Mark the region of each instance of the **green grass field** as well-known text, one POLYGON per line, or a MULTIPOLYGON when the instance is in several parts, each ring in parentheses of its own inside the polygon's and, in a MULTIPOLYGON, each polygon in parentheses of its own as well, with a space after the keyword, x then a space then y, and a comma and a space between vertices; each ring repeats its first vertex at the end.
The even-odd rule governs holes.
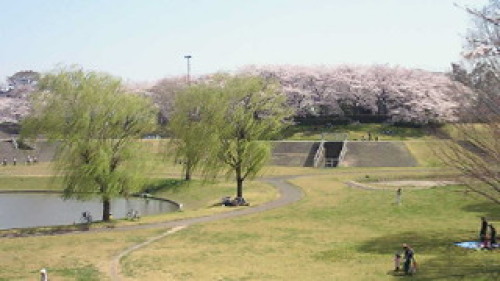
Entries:
MULTIPOLYGON (((264 176, 296 175, 290 182, 303 190, 306 197, 292 205, 262 213, 191 226, 137 250, 124 257, 121 261, 123 280, 311 280, 398 280, 404 277, 393 275, 393 255, 406 242, 414 247, 420 271, 408 280, 500 280, 500 251, 475 251, 455 247, 452 242, 476 240, 479 228, 479 217, 486 216, 496 225, 500 224, 500 207, 466 191, 461 186, 452 186, 424 189, 403 188, 403 205, 394 205, 395 195, 393 191, 375 191, 350 188, 344 182, 413 179, 450 179, 454 175, 451 170, 440 168, 430 149, 421 142, 405 143, 422 167, 412 168, 347 168, 325 169, 278 167, 265 167, 264 176)), ((37 236, 14 238, 0 238, 0 280, 36 280, 40 269, 44 267, 48 269, 50 280, 110 280, 108 274, 111 261, 119 252, 168 230, 156 228, 109 232, 73 233, 57 236, 37 236)), ((184 202, 186 209, 182 212, 143 218, 136 223, 141 224, 203 216, 228 211, 228 208, 213 206, 224 195, 234 196, 234 183, 220 180, 212 183, 197 179, 188 185, 181 181, 180 167, 171 164, 161 165, 160 159, 154 159, 156 168, 150 172, 151 184, 159 188, 156 195, 184 202)), ((0 171, 0 189, 58 189, 47 164, 36 166, 3 167, 0 171)), ((275 199, 278 195, 275 189, 259 180, 246 183, 245 197, 255 205, 275 199)), ((117 221, 113 227, 134 223, 126 221, 117 221)))
MULTIPOLYGON (((414 247, 421 271, 411 280, 492 280, 493 272, 500 272, 500 256, 497 252, 464 250, 453 245, 455 241, 471 240, 476 239, 480 216, 494 216, 500 212, 500 207, 464 193, 459 187, 451 187, 422 190, 405 190, 403 206, 395 206, 393 192, 356 190, 345 186, 344 181, 361 177, 363 173, 357 174, 350 173, 299 178, 292 181, 306 192, 306 197, 301 201, 289 207, 251 216, 191 227, 159 242, 155 245, 136 252, 125 258, 123 265, 130 280, 387 280, 400 278, 392 275, 392 258, 402 243, 409 243, 414 247)), ((406 177, 414 177, 416 173, 406 171, 406 177)))
MULTIPOLYGON (((388 178, 396 174, 401 178, 415 178, 432 172, 420 169, 359 169, 335 169, 324 175, 299 177, 291 182, 304 190, 306 197, 301 201, 285 208, 239 218, 192 226, 130 254, 121 261, 126 280, 388 280, 401 278, 392 276, 392 257, 402 243, 409 243, 414 247, 421 271, 411 280, 494 280, 494 272, 500 272, 500 256, 497 252, 464 250, 454 246, 451 242, 476 239, 480 216, 499 217, 500 207, 464 192, 460 187, 449 187, 420 190, 405 189, 402 206, 395 206, 393 192, 359 190, 346 187, 345 181, 363 179, 368 173, 373 177, 388 178)), ((4 263, 0 272, 0 280, 26 280, 36 278, 38 268, 49 268, 51 280, 107 280, 108 265, 112 257, 129 246, 142 241, 165 230, 155 229, 104 233, 0 239, 0 259, 4 263)), ((192 200, 206 202, 184 212, 205 216, 213 196, 213 189, 192 200)), ((191 198, 203 185, 199 182, 187 188, 168 188, 163 195, 191 198)), ((310 169, 292 169, 293 174, 311 173, 310 169)), ((220 187, 222 194, 231 190, 229 185, 220 187)), ((259 187, 260 182, 252 182, 248 190, 259 187)), ((174 219, 167 216, 160 219, 174 219)), ((272 200, 272 196, 262 200, 272 200)), ((261 186, 264 190, 272 188, 261 186)))

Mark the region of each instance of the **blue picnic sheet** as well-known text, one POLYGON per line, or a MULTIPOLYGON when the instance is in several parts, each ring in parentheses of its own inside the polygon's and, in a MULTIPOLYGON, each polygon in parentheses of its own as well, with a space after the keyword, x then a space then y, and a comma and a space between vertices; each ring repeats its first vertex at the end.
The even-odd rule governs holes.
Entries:
MULTIPOLYGON (((454 244, 457 246, 470 249, 480 249, 481 247, 481 242, 477 241, 465 241, 463 242, 455 242, 454 244)), ((491 246, 494 248, 499 248, 500 246, 499 244, 495 244, 491 246)))

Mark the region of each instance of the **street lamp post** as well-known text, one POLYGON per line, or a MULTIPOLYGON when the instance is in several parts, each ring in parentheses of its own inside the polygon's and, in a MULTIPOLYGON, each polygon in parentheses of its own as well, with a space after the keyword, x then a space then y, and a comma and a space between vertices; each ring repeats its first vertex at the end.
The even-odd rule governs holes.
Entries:
POLYGON ((187 61, 187 76, 186 80, 188 85, 190 85, 190 59, 193 57, 190 55, 185 55, 184 57, 187 61))

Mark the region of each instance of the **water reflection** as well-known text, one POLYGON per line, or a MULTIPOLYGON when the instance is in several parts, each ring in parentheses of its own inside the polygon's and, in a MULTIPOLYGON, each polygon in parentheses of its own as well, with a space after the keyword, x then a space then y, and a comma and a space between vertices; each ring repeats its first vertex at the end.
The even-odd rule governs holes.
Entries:
MULTIPOLYGON (((65 200, 61 198, 59 194, 21 193, 15 193, 11 194, 0 194, 0 229, 21 228, 44 226, 65 225, 78 223, 83 212, 88 210, 92 215, 94 220, 100 220, 102 217, 102 203, 98 200, 87 201, 65 200)), ((140 198, 118 198, 111 201, 111 211, 114 219, 125 218, 128 211, 132 209, 138 210, 141 216, 145 216, 175 211, 178 210, 178 206, 170 202, 161 200, 140 198)))

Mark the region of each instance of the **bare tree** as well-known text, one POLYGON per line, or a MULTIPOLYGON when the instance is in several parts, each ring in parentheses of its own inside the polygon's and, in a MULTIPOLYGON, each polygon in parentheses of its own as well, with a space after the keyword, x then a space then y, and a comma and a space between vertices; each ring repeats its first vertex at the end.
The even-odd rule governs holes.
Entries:
POLYGON ((500 46, 500 0, 491 0, 482 10, 464 9, 471 15, 474 23, 467 36, 466 49, 463 53, 465 60, 459 64, 453 64, 453 78, 472 89, 470 106, 464 106, 460 123, 456 123, 446 132, 450 139, 446 148, 441 150, 442 156, 446 163, 460 171, 464 182, 472 191, 485 197, 494 202, 500 204, 500 89, 500 70, 499 66, 500 46))

